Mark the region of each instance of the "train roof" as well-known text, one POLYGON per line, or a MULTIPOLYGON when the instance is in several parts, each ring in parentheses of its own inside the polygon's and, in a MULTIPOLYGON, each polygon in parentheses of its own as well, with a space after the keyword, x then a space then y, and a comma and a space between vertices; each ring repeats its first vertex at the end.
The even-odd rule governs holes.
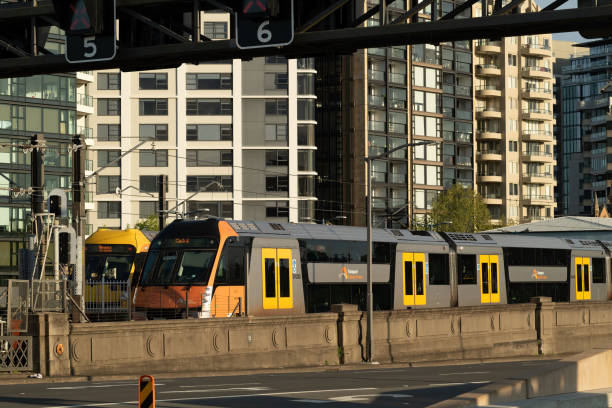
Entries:
MULTIPOLYGON (((279 223, 260 221, 240 221, 230 220, 226 221, 240 236, 263 237, 291 237, 297 239, 307 239, 363 241, 367 241, 367 228, 361 227, 299 223, 279 223)), ((396 243, 409 242, 432 243, 446 243, 442 236, 436 232, 430 231, 412 231, 397 229, 374 229, 372 231, 372 240, 378 242, 389 242, 396 243)))

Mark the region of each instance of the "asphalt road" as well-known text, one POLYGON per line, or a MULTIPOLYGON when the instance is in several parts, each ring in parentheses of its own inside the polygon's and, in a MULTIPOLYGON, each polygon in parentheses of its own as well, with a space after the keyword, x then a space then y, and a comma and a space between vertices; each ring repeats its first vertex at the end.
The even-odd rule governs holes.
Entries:
MULTIPOLYGON (((472 390, 490 382, 548 371, 560 363, 555 360, 531 361, 426 367, 386 368, 378 367, 349 371, 331 369, 317 372, 302 372, 185 378, 156 378, 156 408, 210 407, 239 408, 293 408, 324 407, 342 408, 370 406, 381 407, 424 407, 472 390)), ((30 407, 47 408, 100 407, 134 407, 138 405, 138 387, 136 379, 125 381, 70 383, 53 383, 33 382, 28 384, 0 386, 0 407, 23 408, 30 407)))

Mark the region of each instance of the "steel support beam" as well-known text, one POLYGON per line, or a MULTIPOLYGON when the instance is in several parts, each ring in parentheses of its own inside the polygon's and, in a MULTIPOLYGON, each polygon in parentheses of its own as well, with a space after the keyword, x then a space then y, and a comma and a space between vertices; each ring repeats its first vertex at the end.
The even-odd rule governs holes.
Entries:
POLYGON ((429 5, 433 3, 434 0, 426 0, 421 3, 420 3, 415 7, 405 12, 401 15, 391 22, 391 24, 398 24, 403 23, 408 19, 410 18, 429 5))
POLYGON ((453 10, 442 17, 441 16, 441 20, 446 20, 453 19, 462 12, 466 10, 471 8, 473 4, 474 4, 479 0, 467 0, 466 2, 454 8, 453 10))
POLYGON ((300 27, 296 29, 295 33, 303 33, 308 31, 315 26, 324 20, 338 10, 351 0, 339 0, 334 4, 329 7, 318 14, 310 20, 305 23, 300 27))
POLYGON ((7 41, 7 40, 0 38, 0 50, 4 49, 9 52, 20 57, 26 57, 30 55, 30 54, 23 50, 14 46, 7 41))
POLYGON ((541 11, 548 11, 557 9, 560 6, 566 3, 569 0, 557 0, 542 9, 541 11))
POLYGON ((497 12, 493 14, 496 15, 504 15, 509 13, 515 8, 519 6, 525 0, 513 0, 513 1, 502 8, 497 12))
MULTIPOLYGON (((362 24, 370 18, 376 14, 380 12, 380 6, 381 5, 377 4, 370 9, 365 13, 359 17, 354 21, 349 26, 356 27, 362 24)), ((385 0, 387 5, 388 5, 395 0, 385 0)))
POLYGON ((612 30, 609 23, 612 19, 612 5, 585 8, 558 10, 543 12, 494 16, 476 18, 370 27, 361 27, 296 34, 293 44, 280 48, 263 48, 244 50, 238 49, 233 40, 222 40, 196 44, 186 43, 136 48, 119 48, 115 60, 77 64, 67 64, 63 55, 51 56, 7 58, 0 60, 0 77, 8 77, 87 70, 118 68, 126 70, 144 70, 190 63, 238 58, 245 59, 271 55, 284 55, 290 58, 314 56, 331 53, 351 53, 357 48, 370 48, 412 44, 435 43, 450 41, 575 31, 586 28, 612 30))
POLYGON ((128 8, 121 8, 120 12, 140 21, 145 24, 155 29, 168 36, 181 42, 188 42, 188 39, 178 34, 164 26, 152 20, 147 17, 128 8))

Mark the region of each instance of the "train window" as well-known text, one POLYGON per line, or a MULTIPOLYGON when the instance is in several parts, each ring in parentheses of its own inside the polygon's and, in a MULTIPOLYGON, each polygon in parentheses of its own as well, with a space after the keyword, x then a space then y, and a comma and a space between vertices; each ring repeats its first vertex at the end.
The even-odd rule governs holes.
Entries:
POLYGON ((276 298, 276 293, 275 264, 275 258, 265 258, 265 298, 276 298))
POLYGON ((484 262, 482 263, 481 264, 481 268, 482 288, 482 293, 485 294, 489 293, 489 286, 488 263, 484 262))
POLYGON ((498 292, 498 274, 497 267, 498 267, 497 263, 493 262, 491 264, 491 293, 493 294, 497 294, 498 292))
POLYGON ((429 254, 429 285, 449 285, 449 259, 447 254, 429 254))
MULTIPOLYGON (((372 260, 374 264, 391 264, 392 255, 394 252, 394 247, 391 243, 379 242, 373 242, 373 249, 372 260)), ((366 245, 366 252, 367 250, 367 243, 366 245)))
POLYGON ((582 265, 578 264, 577 266, 576 264, 576 274, 577 286, 577 290, 578 292, 582 292, 583 290, 582 285, 583 281, 582 276, 582 265))
POLYGON ((156 283, 161 284, 166 284, 170 282, 174 268, 177 257, 176 251, 171 251, 163 254, 159 266, 157 270, 156 283))
MULTIPOLYGON (((360 241, 326 240, 306 240, 300 242, 302 259, 306 262, 315 263, 367 263, 367 243, 360 241)), ((390 264, 392 256, 392 245, 389 243, 373 242, 373 264, 390 264)))
POLYGON ((178 272, 177 271, 176 283, 185 284, 207 284, 210 276, 214 261, 215 255, 215 251, 185 251, 183 254, 180 266, 178 272))
POLYGON ((586 264, 584 266, 584 290, 585 292, 589 292, 590 290, 590 283, 589 270, 589 266, 590 265, 586 264))
POLYGON ((291 277, 289 263, 289 259, 283 258, 279 258, 279 285, 280 297, 290 297, 290 281, 291 277))
POLYGON ((567 265, 569 252, 567 250, 532 248, 505 248, 505 256, 509 266, 563 266, 567 265))
POLYGON ((145 264, 143 268, 141 280, 142 284, 149 284, 154 283, 153 278, 154 274, 153 270, 156 264, 157 259, 159 255, 159 251, 149 251, 146 260, 145 264))
POLYGON ((412 262, 406 260, 405 265, 405 270, 404 274, 405 284, 405 295, 413 295, 413 291, 412 272, 412 262))
POLYGON ((592 258, 592 267, 593 283, 606 283, 605 262, 605 258, 592 258))
POLYGON ((476 255, 458 255, 458 284, 477 284, 476 271, 476 255))
POLYGON ((423 295, 424 293, 424 279, 423 262, 416 262, 416 295, 423 295))
POLYGON ((237 247, 224 247, 219 263, 219 266, 215 280, 215 285, 222 285, 226 284, 233 285, 244 285, 245 281, 244 275, 244 249, 237 247))

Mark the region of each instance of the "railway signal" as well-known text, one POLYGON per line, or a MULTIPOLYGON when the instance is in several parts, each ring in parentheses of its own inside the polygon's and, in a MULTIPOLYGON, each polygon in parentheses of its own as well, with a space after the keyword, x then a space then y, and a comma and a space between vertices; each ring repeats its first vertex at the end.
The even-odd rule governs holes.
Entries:
POLYGON ((294 0, 243 0, 241 9, 236 14, 236 42, 239 48, 245 49, 271 47, 278 47, 288 45, 293 41, 294 33, 294 18, 293 14, 294 6, 294 0))

